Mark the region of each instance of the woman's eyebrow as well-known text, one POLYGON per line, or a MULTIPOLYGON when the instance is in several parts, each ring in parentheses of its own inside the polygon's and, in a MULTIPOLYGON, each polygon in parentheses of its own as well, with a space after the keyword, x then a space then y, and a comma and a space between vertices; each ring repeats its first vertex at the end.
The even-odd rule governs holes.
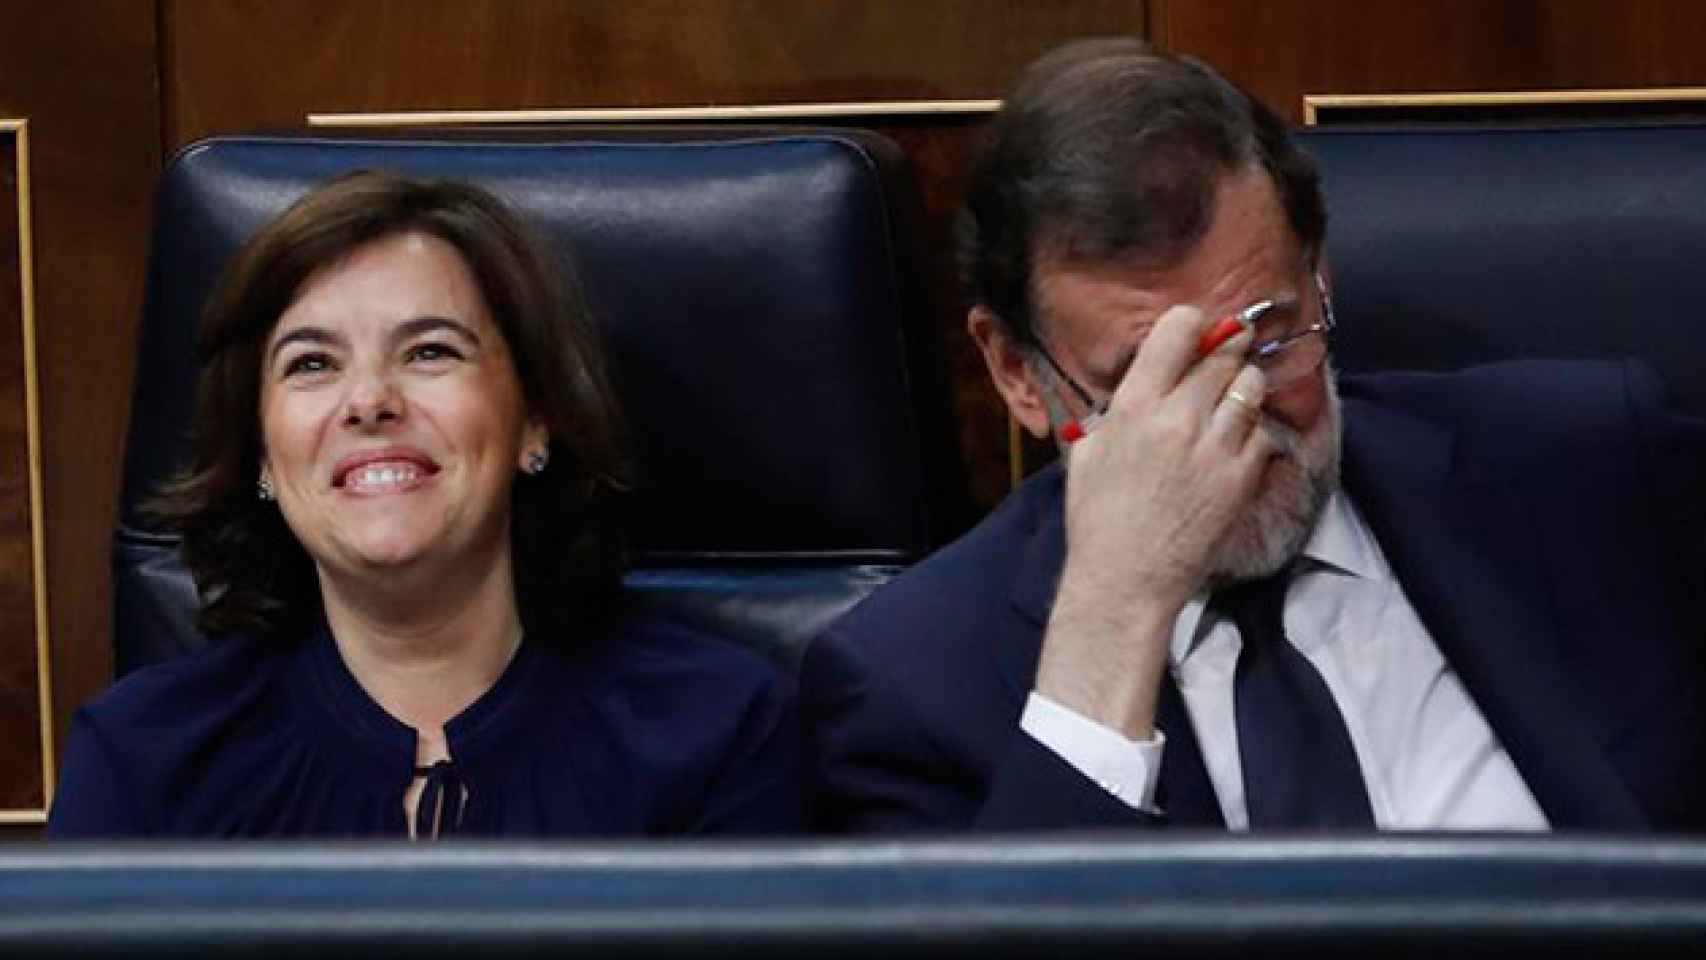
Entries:
POLYGON ((284 348, 295 343, 308 343, 324 345, 339 345, 342 341, 341 336, 327 329, 314 326, 303 326, 292 330, 275 341, 267 353, 268 364, 273 363, 284 348))
POLYGON ((393 340, 404 340, 430 332, 441 331, 449 331, 477 347, 481 345, 481 339, 472 327, 458 320, 443 316, 429 315, 409 319, 397 325, 392 335, 393 340))

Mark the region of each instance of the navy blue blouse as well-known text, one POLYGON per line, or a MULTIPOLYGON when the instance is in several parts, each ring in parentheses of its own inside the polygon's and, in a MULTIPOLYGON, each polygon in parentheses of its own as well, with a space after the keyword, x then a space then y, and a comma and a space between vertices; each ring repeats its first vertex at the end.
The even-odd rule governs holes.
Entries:
MULTIPOLYGON (((456 835, 522 837, 791 832, 803 822, 797 765, 798 733, 789 688, 767 662, 743 648, 666 623, 627 623, 603 641, 560 648, 526 640, 493 688, 446 725, 445 733, 466 798, 456 835)), ((234 635, 188 656, 134 673, 76 714, 47 833, 54 837, 407 837, 402 798, 414 775, 415 733, 372 700, 353 678, 324 627, 299 644, 234 635)))

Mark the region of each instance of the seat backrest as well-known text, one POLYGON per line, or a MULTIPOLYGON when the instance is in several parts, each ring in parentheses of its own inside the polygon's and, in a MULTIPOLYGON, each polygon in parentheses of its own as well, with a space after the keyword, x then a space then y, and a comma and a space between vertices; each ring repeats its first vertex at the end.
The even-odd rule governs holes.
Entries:
POLYGON ((192 626, 196 599, 171 537, 152 529, 139 506, 184 461, 194 400, 196 328, 200 309, 228 258, 253 232, 319 181, 354 168, 378 168, 475 182, 500 195, 573 256, 611 353, 615 379, 636 439, 640 483, 632 504, 633 593, 660 611, 698 621, 789 661, 820 627, 888 576, 956 532, 967 507, 936 331, 912 250, 917 190, 898 147, 878 136, 856 131, 673 131, 587 131, 566 139, 231 137, 191 144, 174 159, 161 186, 115 550, 116 659, 120 673, 203 642, 192 626))
POLYGON ((1321 128, 1300 132, 1301 143, 1319 159, 1330 213, 1328 252, 1341 328, 1334 347, 1338 364, 1345 370, 1446 369, 1524 356, 1595 357, 1623 355, 1644 358, 1664 377, 1682 408, 1706 415, 1706 355, 1696 337, 1706 284, 1706 126, 1690 124, 1496 127, 1321 128))

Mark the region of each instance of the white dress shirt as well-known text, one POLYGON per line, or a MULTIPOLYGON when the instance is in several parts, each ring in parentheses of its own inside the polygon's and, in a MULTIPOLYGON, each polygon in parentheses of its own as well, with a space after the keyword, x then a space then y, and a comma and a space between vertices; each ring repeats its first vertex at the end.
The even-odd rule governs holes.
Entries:
MULTIPOLYGON (((1330 497, 1292 578, 1283 611, 1285 634, 1319 672, 1343 716, 1364 777, 1376 825, 1382 829, 1547 830, 1547 821, 1532 793, 1404 595, 1370 531, 1342 491, 1330 497)), ((1235 624, 1209 610, 1205 594, 1189 601, 1175 622, 1169 660, 1227 825, 1234 830, 1249 829, 1234 713, 1233 674, 1241 644, 1235 624)), ((1130 806, 1155 813, 1154 794, 1166 737, 1159 727, 1152 741, 1136 742, 1032 691, 1021 720, 1022 729, 1130 806)))

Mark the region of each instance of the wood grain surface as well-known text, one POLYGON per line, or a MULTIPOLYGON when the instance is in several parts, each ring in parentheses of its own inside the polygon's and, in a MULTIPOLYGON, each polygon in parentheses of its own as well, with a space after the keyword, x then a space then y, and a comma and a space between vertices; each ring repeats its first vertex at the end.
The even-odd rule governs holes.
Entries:
POLYGON ((0 737, 0 810, 40 810, 45 802, 42 763, 41 721, 35 592, 37 581, 33 559, 23 274, 23 241, 18 214, 20 195, 20 142, 15 130, 0 129, 0 729, 7 733, 0 737))
POLYGON ((1366 93, 1701 85, 1706 79, 1706 59, 1700 56, 1700 39, 1706 35, 1706 5, 1690 0, 1336 0, 1150 0, 1153 39, 1159 46, 1203 58, 1295 121, 1302 120, 1302 97, 1311 93, 1366 93))
MULTIPOLYGON (((0 116, 29 120, 37 354, 40 387, 50 669, 54 683, 55 737, 61 744, 70 712, 109 683, 111 671, 109 559, 124 433, 135 361, 135 336, 143 295, 152 191, 160 166, 160 120, 154 4, 135 0, 60 0, 53 3, 0 3, 0 116)), ((40 789, 40 771, 0 784, 0 799, 40 789)), ((33 736, 6 721, 4 741, 33 736)), ((18 644, 8 626, 6 644, 18 644)))

